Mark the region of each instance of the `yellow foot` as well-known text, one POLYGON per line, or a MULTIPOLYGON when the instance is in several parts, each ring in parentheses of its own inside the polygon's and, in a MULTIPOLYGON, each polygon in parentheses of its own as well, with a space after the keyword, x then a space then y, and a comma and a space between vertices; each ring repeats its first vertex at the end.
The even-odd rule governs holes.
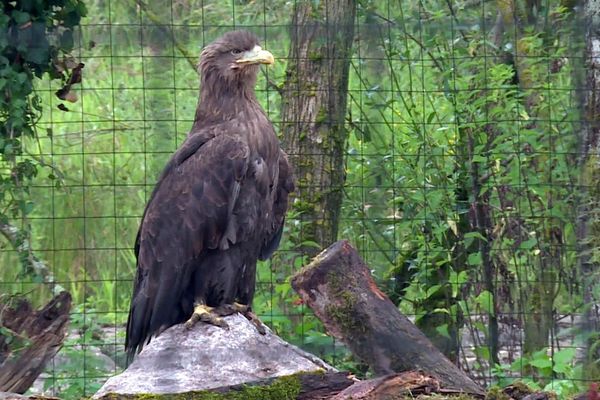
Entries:
POLYGON ((198 304, 194 307, 194 311, 191 317, 185 323, 185 328, 190 329, 199 321, 200 321, 227 329, 228 325, 223 319, 219 317, 220 313, 218 313, 216 309, 202 304, 198 304))
POLYGON ((266 329, 255 313, 252 312, 250 306, 235 302, 232 304, 224 304, 218 307, 213 311, 220 316, 225 316, 230 315, 237 312, 240 313, 248 319, 256 328, 258 332, 262 335, 266 335, 266 329))

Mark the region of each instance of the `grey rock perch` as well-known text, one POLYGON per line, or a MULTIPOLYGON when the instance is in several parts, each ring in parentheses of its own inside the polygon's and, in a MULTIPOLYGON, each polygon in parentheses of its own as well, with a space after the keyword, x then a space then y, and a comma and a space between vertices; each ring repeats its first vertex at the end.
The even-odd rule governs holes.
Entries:
POLYGON ((256 327, 241 315, 235 314, 224 318, 229 325, 229 330, 199 322, 189 331, 182 325, 173 326, 152 340, 134 360, 132 364, 121 374, 110 378, 92 398, 98 399, 110 393, 126 395, 148 393, 163 394, 192 392, 242 384, 304 372, 335 371, 332 367, 321 360, 284 341, 267 328, 265 336, 258 333, 256 327))

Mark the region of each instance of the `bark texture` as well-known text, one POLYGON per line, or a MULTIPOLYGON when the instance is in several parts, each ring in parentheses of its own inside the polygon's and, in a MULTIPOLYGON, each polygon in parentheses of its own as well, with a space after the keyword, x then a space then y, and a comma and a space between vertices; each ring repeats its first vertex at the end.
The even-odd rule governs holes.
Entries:
POLYGON ((377 375, 381 375, 412 370, 420 370, 437 378, 444 387, 481 395, 482 389, 444 356, 408 318, 400 313, 395 305, 378 288, 371 277, 370 270, 353 247, 346 241, 339 241, 317 256, 311 263, 292 278, 292 286, 312 309, 331 334, 346 343, 353 353, 367 363, 377 375))
POLYGON ((0 391, 19 393, 25 393, 45 367, 46 363, 53 358, 60 349, 66 336, 71 306, 71 295, 67 292, 63 292, 56 296, 42 309, 38 311, 33 310, 29 302, 23 299, 16 300, 13 305, 11 301, 0 305, 0 327, 4 330, 0 332, 0 391))
POLYGON ((334 400, 364 400, 387 399, 412 399, 422 394, 427 395, 434 393, 443 394, 457 394, 457 391, 447 390, 441 387, 438 380, 420 372, 413 371, 403 372, 404 373, 393 374, 369 380, 358 382, 347 388, 331 399, 334 400))
MULTIPOLYGON (((322 249, 336 240, 345 174, 344 170, 347 133, 344 125, 346 113, 349 66, 354 33, 354 24, 356 5, 355 0, 333 0, 322 2, 297 2, 295 7, 291 35, 291 45, 285 83, 282 92, 282 131, 285 148, 295 168, 297 178, 296 201, 294 206, 303 221, 302 241, 316 242, 322 249)), ((303 250, 312 255, 317 251, 314 245, 303 250)))

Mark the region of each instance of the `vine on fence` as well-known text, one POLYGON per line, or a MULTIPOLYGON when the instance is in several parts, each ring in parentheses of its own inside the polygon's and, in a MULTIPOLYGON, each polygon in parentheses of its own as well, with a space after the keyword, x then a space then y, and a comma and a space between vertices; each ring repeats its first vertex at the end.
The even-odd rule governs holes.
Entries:
POLYGON ((3 2, 3 11, 0 15, 0 132, 0 231, 18 254, 23 268, 22 274, 33 276, 38 282, 51 279, 44 264, 33 255, 30 245, 30 230, 27 218, 35 206, 29 195, 29 186, 41 169, 48 169, 48 179, 60 184, 60 172, 40 156, 34 156, 26 152, 24 145, 25 140, 37 140, 43 134, 52 137, 52 131, 39 132, 37 126, 42 110, 41 98, 35 91, 35 80, 47 77, 51 80, 60 80, 64 86, 56 94, 61 100, 76 101, 77 97, 71 90, 71 85, 80 82, 82 64, 77 64, 69 54, 74 49, 76 29, 87 11, 82 0, 64 0, 36 1, 17 0, 3 2))

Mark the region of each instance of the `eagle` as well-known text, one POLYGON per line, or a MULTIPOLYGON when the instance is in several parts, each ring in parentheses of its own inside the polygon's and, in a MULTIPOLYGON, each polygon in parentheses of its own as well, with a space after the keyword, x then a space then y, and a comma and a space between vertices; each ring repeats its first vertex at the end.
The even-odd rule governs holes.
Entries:
POLYGON ((168 161, 145 208, 134 246, 137 268, 126 330, 125 348, 130 359, 154 337, 173 325, 185 322, 187 328, 199 321, 225 327, 222 316, 240 311, 250 319, 255 318, 251 306, 255 290, 257 260, 267 260, 278 247, 282 235, 289 194, 295 187, 287 156, 281 148, 273 126, 257 100, 254 89, 260 65, 274 63, 273 55, 260 47, 257 37, 248 31, 234 31, 227 33, 204 48, 200 57, 200 95, 192 128, 185 140, 168 161))

